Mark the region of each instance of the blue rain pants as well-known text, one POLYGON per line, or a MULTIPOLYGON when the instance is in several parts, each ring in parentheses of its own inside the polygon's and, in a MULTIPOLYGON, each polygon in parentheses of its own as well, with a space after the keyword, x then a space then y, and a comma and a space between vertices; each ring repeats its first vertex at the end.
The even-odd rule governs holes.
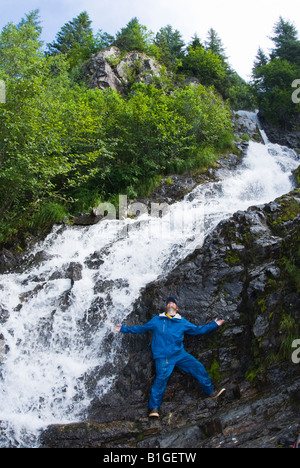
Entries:
POLYGON ((175 367, 176 367, 194 377, 205 394, 208 395, 212 394, 214 391, 211 380, 207 372, 201 362, 184 350, 183 350, 178 354, 168 358, 160 358, 155 360, 156 372, 156 377, 151 392, 149 403, 149 410, 155 409, 159 410, 162 403, 168 381, 175 367))

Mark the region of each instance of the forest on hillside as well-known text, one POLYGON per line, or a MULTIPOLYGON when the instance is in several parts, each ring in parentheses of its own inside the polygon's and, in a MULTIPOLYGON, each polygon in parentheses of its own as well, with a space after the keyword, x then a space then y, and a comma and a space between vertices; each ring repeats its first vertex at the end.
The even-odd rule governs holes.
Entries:
POLYGON ((9 245, 17 236, 22 237, 48 229, 51 225, 79 212, 88 211, 102 201, 114 201, 121 192, 132 198, 148 195, 162 176, 188 171, 196 172, 212 166, 220 153, 234 150, 231 110, 260 108, 269 121, 277 125, 293 127, 299 124, 300 105, 291 102, 291 82, 300 77, 300 43, 294 26, 281 18, 274 28, 274 48, 269 57, 260 49, 253 68, 253 81, 247 84, 230 66, 222 41, 215 30, 209 29, 206 39, 200 39, 195 33, 189 44, 185 44, 179 31, 168 25, 155 34, 134 18, 114 36, 102 31, 94 32, 87 11, 62 26, 51 44, 42 44, 39 11, 35 10, 25 15, 18 24, 8 23, 0 32, 0 81, 5 83, 6 101, 0 105, 0 210, 1 216, 0 245, 9 245), (145 53, 156 60, 161 66, 160 78, 150 85, 133 82, 124 94, 111 89, 103 90, 90 88, 85 76, 85 70, 92 55, 112 45, 118 47, 123 54, 134 50, 145 53), (187 85, 186 77, 195 77, 199 84, 195 86, 187 85))

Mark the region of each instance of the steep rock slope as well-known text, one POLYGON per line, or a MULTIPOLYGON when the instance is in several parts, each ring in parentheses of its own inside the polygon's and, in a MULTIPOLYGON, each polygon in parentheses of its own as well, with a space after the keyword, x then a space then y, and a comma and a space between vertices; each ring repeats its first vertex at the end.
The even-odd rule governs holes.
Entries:
POLYGON ((147 402, 154 375, 154 369, 150 349, 150 336, 120 336, 124 353, 130 357, 127 365, 121 369, 112 391, 101 400, 95 399, 90 408, 86 423, 49 427, 42 437, 42 445, 48 447, 137 447, 141 448, 238 447, 290 447, 300 427, 300 364, 292 361, 294 339, 300 338, 299 320, 300 300, 300 190, 295 191, 265 206, 253 207, 244 212, 238 212, 228 221, 222 222, 206 240, 205 244, 175 268, 170 275, 151 284, 144 290, 127 322, 128 325, 145 322, 163 309, 165 298, 170 294, 176 296, 182 315, 193 323, 202 324, 221 316, 227 324, 214 334, 204 338, 186 337, 185 348, 203 362, 210 373, 216 386, 227 385, 227 396, 220 402, 212 402, 206 399, 193 380, 176 370, 169 382, 162 409, 161 421, 149 422, 147 418, 147 402))

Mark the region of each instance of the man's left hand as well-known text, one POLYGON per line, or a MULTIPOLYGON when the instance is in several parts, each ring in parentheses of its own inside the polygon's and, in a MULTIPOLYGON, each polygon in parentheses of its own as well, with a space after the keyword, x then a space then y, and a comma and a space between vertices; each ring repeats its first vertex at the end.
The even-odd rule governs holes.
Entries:
POLYGON ((219 327, 223 325, 225 321, 223 320, 216 319, 215 321, 219 327))

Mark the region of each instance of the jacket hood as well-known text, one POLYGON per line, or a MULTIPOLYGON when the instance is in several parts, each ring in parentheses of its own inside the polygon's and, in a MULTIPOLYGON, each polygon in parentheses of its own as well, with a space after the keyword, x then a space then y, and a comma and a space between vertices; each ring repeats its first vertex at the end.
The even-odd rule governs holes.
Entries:
MULTIPOLYGON (((171 319, 178 319, 180 320, 182 318, 180 314, 179 313, 175 313, 177 314, 171 319)), ((160 314, 159 313, 159 317, 164 317, 169 318, 166 314, 165 312, 160 314)))

